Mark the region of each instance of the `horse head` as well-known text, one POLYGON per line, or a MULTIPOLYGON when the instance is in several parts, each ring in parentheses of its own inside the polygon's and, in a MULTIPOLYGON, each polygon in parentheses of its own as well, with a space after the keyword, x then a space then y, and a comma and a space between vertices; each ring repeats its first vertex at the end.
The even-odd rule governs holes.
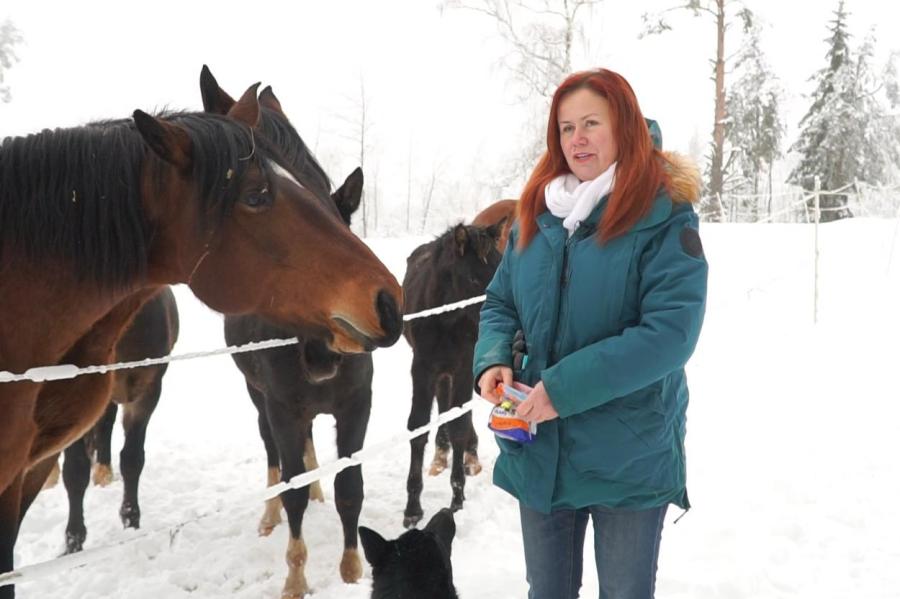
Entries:
POLYGON ((401 292, 395 278, 363 242, 350 232, 333 201, 328 201, 322 179, 301 171, 285 158, 283 151, 262 132, 272 98, 261 104, 253 85, 221 115, 180 115, 157 118, 136 110, 134 117, 137 128, 158 161, 146 168, 146 183, 168 200, 146 206, 157 231, 152 249, 158 254, 156 274, 167 282, 184 282, 211 308, 229 314, 255 313, 303 334, 324 338, 330 349, 351 354, 393 344, 401 332, 401 292), (217 210, 195 210, 180 199, 199 191, 223 193, 227 201, 217 210))

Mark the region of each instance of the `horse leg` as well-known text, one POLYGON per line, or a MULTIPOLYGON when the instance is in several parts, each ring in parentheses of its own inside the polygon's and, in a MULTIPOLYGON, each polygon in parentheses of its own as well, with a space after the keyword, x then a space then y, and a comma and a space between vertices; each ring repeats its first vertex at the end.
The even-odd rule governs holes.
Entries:
POLYGON ((448 457, 450 450, 449 436, 447 430, 447 424, 442 424, 438 429, 435 436, 435 447, 434 456, 429 471, 429 476, 436 476, 443 472, 448 467, 448 457))
MULTIPOLYGON (((435 382, 436 377, 433 371, 433 367, 429 362, 414 355, 411 369, 413 392, 410 415, 407 424, 407 429, 412 430, 427 424, 434 396, 435 382)), ((422 474, 424 450, 429 436, 425 433, 415 438, 410 440, 410 463, 407 484, 408 501, 404 513, 403 524, 405 528, 412 528, 420 521, 423 515, 420 498, 423 487, 422 474)))
POLYGON ((84 438, 81 438, 65 449, 65 457, 63 467, 63 479, 68 497, 69 512, 65 535, 66 546, 65 555, 81 551, 86 538, 86 527, 84 521, 84 496, 90 480, 90 471, 91 465, 84 438))
MULTIPOLYGON (((303 461, 307 471, 313 470, 319 468, 312 433, 312 423, 311 421, 309 431, 306 437, 306 441, 304 447, 303 461)), ((320 502, 324 502, 324 494, 322 490, 320 482, 316 480, 309 486, 309 490, 310 499, 320 502)))
POLYGON ((58 461, 52 465, 50 470, 44 483, 42 489, 45 490, 53 488, 58 484, 61 473, 58 461))
MULTIPOLYGON (((14 548, 19 529, 22 494, 24 474, 20 471, 9 483, 0 495, 0 573, 12 572, 14 568, 14 548)), ((14 585, 0 586, 0 599, 14 599, 15 595, 14 585)))
MULTIPOLYGON (((288 571, 282 593, 282 599, 299 599, 310 591, 305 575, 305 566, 307 559, 307 549, 302 536, 302 519, 309 500, 309 487, 303 487, 299 489, 291 489, 281 493, 281 499, 288 516, 290 535, 286 556, 288 571)), ((302 456, 305 437, 309 424, 298 420, 290 415, 272 398, 266 398, 266 409, 269 424, 280 458, 282 470, 281 478, 285 483, 295 476, 305 472, 302 456)))
MULTIPOLYGON (((450 509, 454 511, 461 509, 465 498, 464 492, 465 482, 464 455, 466 448, 470 446, 470 437, 474 431, 471 412, 467 412, 462 416, 449 422, 449 433, 451 445, 453 450, 451 473, 452 498, 450 509)), ((447 409, 451 407, 459 407, 471 398, 473 386, 472 377, 469 366, 471 359, 456 369, 451 385, 451 402, 447 409)))
MULTIPOLYGON (((358 541, 357 528, 364 495, 363 479, 361 465, 356 465, 340 472, 336 475, 334 483, 335 495, 335 504, 343 526, 344 548, 340 569, 342 580, 347 583, 356 583, 362 575, 362 566, 358 551, 358 541)), ((350 457, 353 453, 362 449, 366 433, 371 407, 371 386, 366 386, 352 398, 346 398, 341 411, 335 414, 336 422, 336 440, 339 458, 350 457)))
POLYGON ((134 401, 123 406, 124 445, 120 453, 120 468, 123 480, 123 499, 120 509, 120 517, 124 527, 140 529, 139 482, 145 462, 145 443, 147 426, 160 398, 165 367, 157 367, 152 374, 152 382, 143 389, 143 393, 134 401))
MULTIPOLYGON (((248 392, 258 412, 258 427, 260 435, 263 441, 267 457, 267 486, 271 487, 279 483, 281 479, 281 473, 278 449, 272 434, 267 414, 264 394, 248 383, 247 386, 248 392)), ((258 532, 260 536, 269 536, 275 527, 282 522, 281 512, 282 504, 280 496, 265 500, 264 513, 258 525, 258 532)))
POLYGON ((105 487, 112 483, 113 473, 111 465, 111 441, 118 410, 118 403, 110 402, 104 414, 94 428, 93 432, 97 458, 93 468, 92 480, 95 485, 105 487))
POLYGON ((58 462, 59 454, 51 456, 33 466, 25 473, 23 485, 19 519, 20 524, 28 509, 42 489, 45 488, 47 479, 50 474, 54 469, 58 470, 58 462))
MULTIPOLYGON (((454 390, 454 399, 452 403, 453 407, 462 405, 471 399, 474 386, 474 379, 471 369, 467 367, 473 361, 474 347, 473 351, 463 358, 463 367, 458 368, 453 379, 454 390)), ((465 437, 467 441, 464 447, 464 467, 466 476, 476 476, 483 470, 478 457, 478 435, 474 429, 471 412, 461 418, 466 426, 465 437)))
POLYGON ((32 444, 39 433, 34 413, 41 385, 29 382, 0 383, 0 410, 3 414, 0 424, 0 454, 3 458, 0 462, 0 491, 5 490, 30 463, 29 454, 32 444))

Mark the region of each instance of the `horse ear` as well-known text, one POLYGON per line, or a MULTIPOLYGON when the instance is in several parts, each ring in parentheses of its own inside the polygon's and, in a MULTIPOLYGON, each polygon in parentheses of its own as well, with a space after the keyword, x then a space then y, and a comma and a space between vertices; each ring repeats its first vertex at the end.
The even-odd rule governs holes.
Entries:
POLYGON ((466 228, 463 224, 458 224, 454 230, 454 240, 456 244, 457 253, 461 257, 465 255, 465 250, 468 240, 468 232, 466 228))
POLYGON ((451 546, 456 530, 455 522, 452 511, 447 508, 443 508, 433 516, 424 529, 424 531, 433 533, 443 544, 449 557, 451 553, 451 546))
POLYGON ((389 543, 377 532, 361 525, 358 529, 360 539, 367 561, 374 567, 381 563, 385 555, 389 549, 389 543))
POLYGON ((207 65, 204 64, 201 71, 200 78, 200 88, 204 111, 210 113, 224 115, 234 106, 235 100, 221 88, 213 75, 207 65))
POLYGON ((509 216, 505 216, 498 222, 486 228, 486 231, 495 241, 499 239, 506 224, 510 217, 509 216))
POLYGON ((270 85, 266 87, 263 89, 259 96, 259 102, 261 106, 269 109, 283 116, 286 116, 283 111, 280 102, 275 95, 270 85))
POLYGON ((261 112, 259 102, 257 96, 257 89, 261 83, 255 83, 248 88, 241 97, 227 113, 228 116, 255 129, 259 125, 261 112))
POLYGON ((363 187, 363 170, 358 166, 347 178, 345 181, 331 196, 345 222, 350 225, 352 216, 358 208, 361 200, 363 187))
POLYGON ((137 130, 148 145, 160 158, 184 171, 189 170, 193 164, 193 147, 189 136, 185 130, 176 125, 156 118, 140 110, 135 110, 133 116, 137 130))

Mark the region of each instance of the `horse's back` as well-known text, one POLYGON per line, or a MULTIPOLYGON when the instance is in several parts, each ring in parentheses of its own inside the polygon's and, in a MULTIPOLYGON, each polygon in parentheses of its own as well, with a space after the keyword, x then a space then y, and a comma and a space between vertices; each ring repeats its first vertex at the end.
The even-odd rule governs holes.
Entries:
POLYGON ((516 212, 518 205, 518 200, 506 199, 492 203, 473 218, 472 224, 485 227, 497 224, 506 218, 499 238, 497 244, 498 250, 502 253, 505 249, 510 229, 515 221, 516 212))

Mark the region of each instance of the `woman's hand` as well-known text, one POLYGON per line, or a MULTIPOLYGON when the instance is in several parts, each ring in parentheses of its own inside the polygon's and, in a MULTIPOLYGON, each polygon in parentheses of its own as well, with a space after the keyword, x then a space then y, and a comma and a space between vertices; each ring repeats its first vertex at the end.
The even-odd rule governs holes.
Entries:
POLYGON ((553 405, 541 380, 533 389, 527 398, 516 407, 516 414, 529 421, 538 423, 554 419, 560 417, 553 405))
POLYGON ((496 388, 499 383, 511 386, 513 381, 513 373, 510 367, 502 365, 497 365, 491 367, 484 371, 478 381, 481 397, 495 405, 501 402, 502 397, 496 393, 496 388))

